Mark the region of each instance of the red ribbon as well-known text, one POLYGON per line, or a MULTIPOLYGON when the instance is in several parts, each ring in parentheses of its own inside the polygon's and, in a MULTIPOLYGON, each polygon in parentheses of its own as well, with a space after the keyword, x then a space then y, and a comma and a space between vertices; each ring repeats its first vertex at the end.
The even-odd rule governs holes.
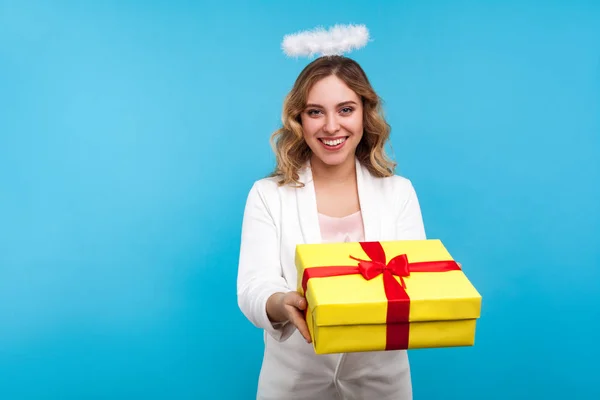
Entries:
POLYGON ((306 296, 308 279, 358 274, 361 274, 366 280, 370 280, 382 274, 385 292, 388 303, 386 322, 387 326, 386 335, 386 350, 408 349, 409 331, 410 299, 406 291, 406 285, 403 278, 409 277, 411 272, 443 272, 461 269, 454 260, 443 261, 409 262, 406 254, 399 255, 386 262, 386 254, 380 242, 359 242, 362 248, 371 260, 363 260, 350 256, 354 260, 358 261, 358 266, 334 266, 305 268, 302 279, 302 286, 306 296), (393 277, 400 276, 400 283, 393 277))

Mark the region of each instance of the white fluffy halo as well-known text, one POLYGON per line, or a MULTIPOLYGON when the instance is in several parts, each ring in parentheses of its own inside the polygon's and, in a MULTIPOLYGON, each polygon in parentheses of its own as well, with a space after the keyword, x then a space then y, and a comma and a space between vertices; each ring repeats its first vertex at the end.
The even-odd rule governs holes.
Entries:
POLYGON ((292 34, 285 35, 282 44, 282 48, 286 55, 291 56, 310 56, 319 55, 323 56, 328 55, 340 55, 364 47, 367 43, 369 39, 369 32, 365 25, 336 25, 327 30, 321 28, 317 28, 311 31, 303 31, 292 34))

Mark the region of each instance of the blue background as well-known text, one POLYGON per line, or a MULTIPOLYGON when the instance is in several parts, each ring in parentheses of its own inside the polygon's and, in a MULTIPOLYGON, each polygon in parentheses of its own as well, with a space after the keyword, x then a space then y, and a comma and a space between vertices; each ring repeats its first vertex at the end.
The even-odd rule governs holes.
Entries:
POLYGON ((411 351, 416 399, 524 399, 534 395, 546 399, 600 399, 597 373, 600 294, 600 2, 585 1, 407 1, 367 5, 365 1, 324 2, 229 2, 206 4, 189 1, 18 2, 0 1, 0 399, 248 399, 254 396, 262 352, 261 333, 245 320, 237 308, 235 285, 241 219, 246 195, 253 181, 266 175, 274 164, 267 138, 278 125, 283 98, 307 60, 286 59, 279 48, 284 34, 336 23, 365 23, 374 39, 364 50, 350 54, 362 64, 385 103, 400 173, 412 180, 418 192, 429 237, 442 238, 485 298, 475 348, 411 351))

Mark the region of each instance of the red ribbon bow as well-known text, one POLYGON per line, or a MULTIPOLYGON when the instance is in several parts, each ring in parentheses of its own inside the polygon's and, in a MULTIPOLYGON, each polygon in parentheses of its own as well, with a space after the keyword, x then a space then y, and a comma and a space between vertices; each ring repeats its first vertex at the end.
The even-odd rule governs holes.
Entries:
POLYGON ((385 259, 385 253, 381 257, 377 252, 373 252, 378 256, 372 257, 376 260, 362 260, 352 256, 349 257, 359 262, 358 267, 361 274, 366 280, 370 280, 383 273, 388 273, 400 277, 400 283, 405 290, 406 286, 403 277, 409 277, 410 275, 408 259, 405 253, 393 258, 390 262, 386 264, 385 259))
POLYGON ((358 266, 333 266, 310 268, 306 268, 303 275, 302 286, 306 296, 307 284, 309 279, 314 278, 361 274, 366 280, 370 280, 382 274, 385 292, 388 302, 386 322, 387 326, 386 335, 386 350, 408 349, 409 340, 410 299, 406 291, 406 285, 404 278, 410 276, 410 272, 443 272, 461 269, 454 260, 420 262, 410 263, 406 254, 398 255, 387 262, 385 252, 380 242, 359 242, 362 248, 371 260, 363 260, 350 256, 354 260, 358 261, 358 266), (395 276, 400 277, 400 283, 396 280, 395 276))

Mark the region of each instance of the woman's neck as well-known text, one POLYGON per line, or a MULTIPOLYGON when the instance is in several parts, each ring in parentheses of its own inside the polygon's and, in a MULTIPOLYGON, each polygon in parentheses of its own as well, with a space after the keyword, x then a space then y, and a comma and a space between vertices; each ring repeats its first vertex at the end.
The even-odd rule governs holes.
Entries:
POLYGON ((340 165, 330 166, 323 163, 319 160, 313 157, 311 160, 311 167, 313 179, 320 184, 346 184, 349 182, 355 181, 356 177, 356 173, 355 160, 350 157, 347 161, 340 165))

